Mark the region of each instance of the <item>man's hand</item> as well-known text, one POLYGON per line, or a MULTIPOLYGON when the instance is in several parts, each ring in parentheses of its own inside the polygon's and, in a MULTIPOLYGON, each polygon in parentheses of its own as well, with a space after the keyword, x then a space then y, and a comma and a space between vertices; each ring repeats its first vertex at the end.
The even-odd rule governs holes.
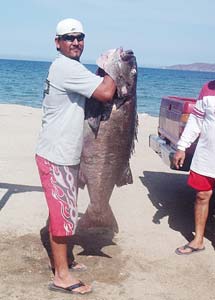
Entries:
POLYGON ((183 165, 185 158, 185 151, 179 150, 178 149, 174 155, 173 159, 173 163, 176 168, 177 169, 178 169, 183 166, 183 165))
POLYGON ((121 59, 120 54, 122 51, 121 47, 116 49, 111 49, 100 55, 96 62, 100 69, 103 69, 115 82, 119 74, 120 62, 121 59))

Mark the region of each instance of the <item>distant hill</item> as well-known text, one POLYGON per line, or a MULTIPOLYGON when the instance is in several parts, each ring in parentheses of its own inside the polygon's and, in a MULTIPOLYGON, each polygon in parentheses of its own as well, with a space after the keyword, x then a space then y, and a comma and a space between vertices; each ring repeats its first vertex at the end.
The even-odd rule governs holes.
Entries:
POLYGON ((192 64, 183 64, 168 66, 167 66, 163 68, 167 69, 184 70, 197 71, 211 72, 215 72, 215 64, 203 63, 194 63, 192 64))

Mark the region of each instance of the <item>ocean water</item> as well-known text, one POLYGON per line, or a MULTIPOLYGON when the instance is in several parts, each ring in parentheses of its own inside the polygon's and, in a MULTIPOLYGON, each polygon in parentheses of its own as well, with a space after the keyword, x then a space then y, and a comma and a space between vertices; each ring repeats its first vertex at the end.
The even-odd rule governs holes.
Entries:
MULTIPOLYGON (((162 95, 163 96, 171 95, 196 98, 197 97, 202 86, 207 81, 215 79, 215 73, 205 72, 184 71, 146 68, 138 68, 137 95, 137 109, 139 113, 146 113, 155 116, 159 116, 159 108, 162 95)), ((17 104, 40 108, 41 107, 44 82, 46 78, 50 64, 50 62, 29 61, 19 60, 12 60, 0 59, 0 103, 17 104)), ((95 72, 97 66, 93 65, 86 65, 91 71, 95 72)))

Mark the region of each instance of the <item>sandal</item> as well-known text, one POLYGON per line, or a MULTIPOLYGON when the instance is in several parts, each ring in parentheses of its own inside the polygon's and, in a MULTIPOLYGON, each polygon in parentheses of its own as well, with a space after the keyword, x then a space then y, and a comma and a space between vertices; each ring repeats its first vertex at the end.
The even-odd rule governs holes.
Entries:
POLYGON ((83 282, 79 281, 79 282, 70 286, 65 288, 63 287, 58 286, 53 283, 49 284, 48 289, 49 287, 49 290, 58 292, 73 294, 80 294, 82 295, 87 294, 93 291, 92 290, 92 289, 86 291, 80 292, 82 291, 74 291, 78 288, 83 286, 87 287, 83 282))
POLYGON ((188 255, 199 252, 205 250, 205 247, 201 248, 195 248, 190 246, 189 243, 187 244, 182 247, 177 248, 175 251, 176 254, 181 255, 188 255), (189 249, 189 251, 187 252, 182 252, 181 249, 184 250, 189 249))

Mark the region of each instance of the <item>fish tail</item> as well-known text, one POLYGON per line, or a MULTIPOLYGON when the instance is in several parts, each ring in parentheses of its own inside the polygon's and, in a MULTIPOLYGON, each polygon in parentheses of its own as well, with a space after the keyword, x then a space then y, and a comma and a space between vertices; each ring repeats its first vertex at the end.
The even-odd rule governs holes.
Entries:
POLYGON ((79 229, 84 228, 82 229, 86 229, 98 227, 105 228, 109 228, 113 230, 113 232, 118 233, 119 231, 118 225, 115 217, 109 203, 102 212, 97 210, 90 204, 87 209, 86 211, 79 220, 78 225, 79 229))

